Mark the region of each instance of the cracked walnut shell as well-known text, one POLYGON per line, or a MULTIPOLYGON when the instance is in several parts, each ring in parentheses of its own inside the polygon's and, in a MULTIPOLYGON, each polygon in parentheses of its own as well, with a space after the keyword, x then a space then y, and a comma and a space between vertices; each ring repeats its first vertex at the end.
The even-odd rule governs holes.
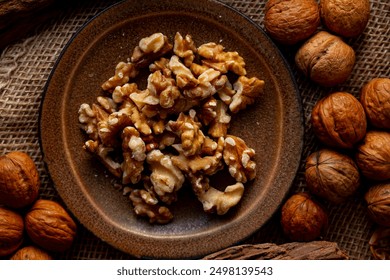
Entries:
POLYGON ((374 78, 364 85, 361 91, 360 100, 365 110, 368 119, 371 124, 375 127, 379 128, 390 129, 390 78, 374 78))
POLYGON ((325 31, 320 31, 304 43, 299 49, 296 54, 295 59, 297 66, 304 74, 306 76, 316 83, 326 87, 330 87, 338 85, 346 81, 349 77, 353 69, 355 62, 355 51, 339 37, 331 34, 325 31))
POLYGON ((322 21, 327 28, 331 31, 345 37, 353 37, 357 36, 363 32, 368 22, 370 15, 370 0, 321 0, 319 5, 320 9, 320 14, 322 21))
POLYGON ((66 211, 59 203, 53 201, 42 199, 38 199, 25 216, 25 225, 27 234, 34 243, 47 250, 57 252, 62 252, 70 248, 76 235, 76 224, 66 211))
POLYGON ((266 30, 271 37, 282 44, 291 45, 308 38, 315 32, 320 24, 320 17, 318 4, 313 0, 270 0, 266 3, 265 12, 264 23, 266 30))
POLYGON ((372 220, 378 224, 383 226, 390 227, 390 183, 381 183, 383 184, 378 184, 371 187, 369 189, 365 195, 365 200, 367 204, 368 213, 372 220))
POLYGON ((377 180, 385 180, 390 179, 390 133, 385 131, 368 131, 362 143, 358 147, 356 155, 356 162, 359 168, 364 176, 370 179, 377 180))
POLYGON ((38 196, 40 183, 38 171, 34 162, 25 152, 14 151, 1 156, 0 157, 0 205, 2 204, 11 208, 21 208, 31 204, 36 200, 38 196))
POLYGON ((328 217, 326 212, 319 204, 314 201, 308 193, 298 193, 291 196, 282 207, 281 214, 281 224, 285 235, 292 241, 304 241, 306 242, 315 240, 321 236, 326 231, 328 224, 328 217))
POLYGON ((332 147, 343 148, 352 148, 360 141, 364 138, 367 128, 367 123, 364 110, 361 104, 352 94, 345 92, 335 92, 318 101, 314 107, 311 114, 311 121, 313 130, 316 136, 325 144, 332 147))
POLYGON ((24 224, 22 216, 18 213, 10 209, 4 207, 0 207, 0 257, 5 256, 11 254, 17 250, 22 243, 23 239, 24 224))
POLYGON ((305 172, 305 176, 307 187, 311 193, 337 204, 345 201, 349 197, 355 193, 360 184, 360 177, 358 168, 354 161, 348 156, 329 149, 322 149, 313 153, 306 159, 305 172))

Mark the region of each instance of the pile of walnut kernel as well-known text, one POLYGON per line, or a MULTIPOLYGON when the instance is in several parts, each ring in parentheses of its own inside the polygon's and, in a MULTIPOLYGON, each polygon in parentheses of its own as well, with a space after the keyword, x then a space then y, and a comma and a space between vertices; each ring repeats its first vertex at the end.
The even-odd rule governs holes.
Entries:
POLYGON ((189 34, 184 37, 177 32, 172 45, 163 33, 155 33, 148 37, 142 38, 134 49, 129 62, 118 62, 115 71, 115 75, 102 84, 105 94, 96 98, 97 102, 91 105, 82 103, 79 110, 79 121, 90 139, 85 142, 84 148, 96 156, 121 183, 127 189, 136 215, 148 218, 150 223, 169 223, 174 216, 167 207, 176 201, 178 192, 185 183, 189 182, 196 196, 202 204, 205 212, 223 215, 240 201, 244 191, 244 183, 255 178, 256 173, 255 152, 240 137, 228 134, 229 125, 233 115, 253 103, 263 90, 264 82, 256 77, 247 77, 244 59, 236 52, 225 51, 224 46, 211 42, 197 47, 189 34), (210 185, 209 177, 226 167, 236 183, 221 191, 210 185), (140 89, 133 80, 143 68, 149 70, 146 89, 140 89), (231 77, 235 77, 235 81, 230 83, 231 77))

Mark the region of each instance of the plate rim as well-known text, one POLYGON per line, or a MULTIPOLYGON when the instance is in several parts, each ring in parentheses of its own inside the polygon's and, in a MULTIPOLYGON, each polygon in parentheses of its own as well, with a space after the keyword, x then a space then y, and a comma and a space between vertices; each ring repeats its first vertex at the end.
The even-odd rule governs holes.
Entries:
MULTIPOLYGON (((269 42, 277 53, 283 64, 283 68, 288 72, 292 86, 294 89, 294 98, 297 102, 298 111, 300 121, 299 125, 300 129, 298 138, 301 140, 299 142, 300 146, 295 148, 299 150, 299 155, 296 159, 295 167, 293 173, 295 175, 290 178, 287 190, 290 190, 295 179, 302 159, 304 136, 304 121, 302 101, 299 92, 297 83, 291 68, 282 52, 281 51, 274 42, 259 25, 243 13, 232 7, 224 3, 217 0, 201 0, 217 5, 221 5, 232 12, 237 14, 246 21, 257 29, 269 42)), ((63 47, 52 68, 43 89, 42 96, 40 103, 38 121, 38 126, 39 144, 43 159, 44 165, 49 177, 53 183, 58 195, 63 199, 66 206, 68 207, 68 202, 63 198, 51 173, 49 165, 46 161, 45 150, 42 138, 42 124, 44 104, 47 96, 50 84, 61 61, 69 48, 82 31, 88 27, 92 23, 103 14, 110 10, 122 5, 127 2, 133 2, 130 0, 122 0, 122 1, 115 3, 104 9, 92 17, 75 32, 63 47)), ((91 230, 94 235, 111 246, 123 252, 137 257, 156 258, 162 257, 165 258, 176 258, 175 256, 156 254, 146 255, 128 251, 111 242, 105 241, 104 237, 98 235, 92 230, 90 225, 87 225, 82 221, 73 212, 73 210, 69 209, 77 219, 86 229, 91 230)), ((232 245, 240 242, 258 230, 263 224, 244 237, 229 244, 232 245)), ((205 255, 205 252, 192 254, 183 258, 192 258, 205 255)), ((268 217, 267 222, 275 214, 276 210, 268 217)), ((211 253, 219 249, 213 249, 207 253, 211 253)), ((284 200, 288 191, 287 191, 281 200, 284 200)), ((102 213, 99 208, 95 207, 98 212, 102 213)), ((169 2, 169 0, 164 0, 164 2, 169 2)), ((234 227, 238 226, 233 224, 234 227)), ((223 249, 224 247, 218 248, 223 249)))

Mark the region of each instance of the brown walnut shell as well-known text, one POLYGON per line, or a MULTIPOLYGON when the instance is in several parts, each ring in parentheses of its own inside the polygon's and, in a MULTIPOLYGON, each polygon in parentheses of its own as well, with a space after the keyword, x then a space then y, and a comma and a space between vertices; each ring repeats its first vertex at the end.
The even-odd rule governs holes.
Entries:
POLYGON ((390 183, 384 183, 382 184, 378 184, 370 188, 365 195, 365 199, 367 204, 368 209, 368 213, 372 220, 378 224, 383 226, 390 227, 390 183))
POLYGON ((311 193, 336 204, 344 202, 347 198, 354 194, 360 185, 360 176, 358 168, 353 159, 348 156, 329 149, 323 149, 318 151, 317 151, 308 156, 305 167, 305 175, 307 187, 311 193))
POLYGON ((366 133, 367 127, 367 123, 364 110, 361 104, 352 94, 345 92, 335 92, 325 97, 317 102, 312 111, 311 117, 312 127, 315 134, 321 142, 331 147, 342 148, 353 148, 358 142, 362 140, 366 133))
POLYGON ((66 211, 59 203, 48 200, 41 199, 37 200, 25 217, 26 230, 28 235, 34 243, 49 251, 62 252, 66 250, 71 246, 76 235, 76 224, 66 211))
POLYGON ((20 249, 16 252, 14 254, 10 259, 11 260, 52 260, 52 257, 45 251, 35 246, 27 246, 20 249))
POLYGON ((0 257, 9 255, 15 252, 19 248, 22 243, 23 239, 24 224, 22 216, 18 213, 12 210, 0 206, 0 257))
POLYGON ((317 84, 327 87, 335 86, 343 83, 348 79, 353 69, 355 62, 355 51, 339 37, 331 34, 325 31, 320 31, 309 39, 300 47, 295 56, 295 61, 298 68, 303 72, 305 76, 309 78, 317 84))
POLYGON ((328 217, 325 211, 318 203, 314 201, 308 193, 299 193, 291 196, 284 204, 281 211, 281 224, 285 235, 292 241, 311 241, 315 240, 325 233, 328 225, 328 217))
POLYGON ((0 204, 2 204, 12 208, 21 208, 31 204, 38 198, 40 182, 38 171, 34 162, 27 153, 16 151, 0 156, 0 204))
POLYGON ((369 0, 321 0, 319 5, 320 7, 320 12, 322 21, 327 28, 331 31, 345 37, 353 37, 357 36, 363 32, 368 22, 370 15, 370 5, 369 0))
POLYGON ((319 8, 317 3, 313 0, 269 0, 266 4, 265 8, 264 25, 267 32, 271 37, 282 44, 291 45, 308 38, 315 32, 320 24, 319 8))
POLYGON ((390 133, 383 131, 368 131, 362 143, 358 147, 356 155, 356 162, 359 168, 364 176, 370 179, 377 180, 385 180, 390 179, 390 133))
POLYGON ((364 85, 361 91, 360 101, 365 109, 366 115, 370 123, 375 127, 379 128, 390 129, 390 78, 375 78, 370 81, 364 85))

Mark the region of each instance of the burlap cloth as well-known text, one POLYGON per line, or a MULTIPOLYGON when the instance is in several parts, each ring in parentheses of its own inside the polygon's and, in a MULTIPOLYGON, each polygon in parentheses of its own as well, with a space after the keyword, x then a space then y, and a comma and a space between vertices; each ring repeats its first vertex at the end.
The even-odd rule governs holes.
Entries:
MULTIPOLYGON (((44 165, 39 144, 38 121, 40 103, 44 86, 55 62, 61 51, 72 35, 90 19, 116 1, 87 1, 72 9, 63 11, 61 15, 39 26, 32 35, 4 48, 0 58, 0 155, 15 150, 27 152, 34 160, 39 170, 42 182, 40 197, 60 201, 60 199, 44 165)), ((323 88, 310 83, 296 70, 293 60, 295 49, 291 48, 282 49, 293 70, 302 98, 305 122, 304 149, 300 168, 292 187, 291 194, 305 189, 304 172, 304 159, 312 152, 320 147, 311 130, 309 119, 312 108, 318 99, 333 91, 340 90, 349 92, 357 96, 363 84, 375 77, 390 77, 390 2, 386 0, 371 0, 371 17, 367 27, 362 35, 348 42, 356 52, 357 59, 353 74, 347 82, 336 88, 323 88)), ((339 206, 327 205, 329 212, 330 226, 324 240, 334 241, 354 259, 372 259, 368 243, 375 226, 368 218, 361 192, 348 202, 339 206)), ((59 259, 130 259, 134 257, 115 249, 98 238, 79 224, 78 235, 72 248, 65 253, 54 255, 59 259)), ((242 243, 259 243, 268 242, 283 243, 288 241, 281 235, 278 212, 268 223, 242 243)), ((225 2, 248 16, 263 27, 264 6, 266 1, 230 0, 225 2)))

